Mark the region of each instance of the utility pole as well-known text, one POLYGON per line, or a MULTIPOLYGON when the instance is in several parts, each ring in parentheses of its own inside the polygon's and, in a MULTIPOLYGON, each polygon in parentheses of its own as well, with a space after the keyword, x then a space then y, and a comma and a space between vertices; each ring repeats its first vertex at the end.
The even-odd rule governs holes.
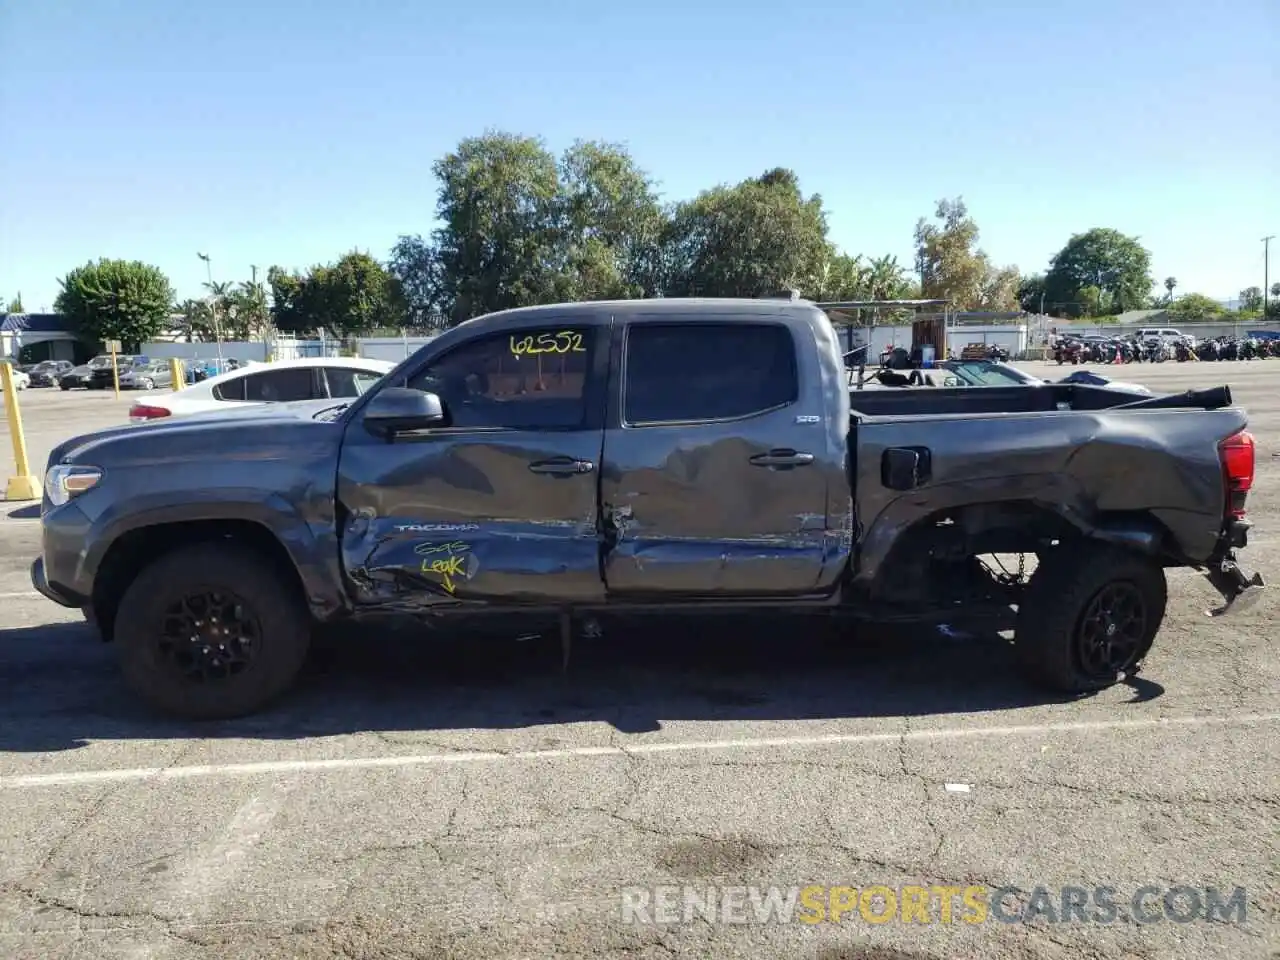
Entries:
POLYGON ((1264 274, 1263 295, 1264 299, 1263 320, 1265 322, 1267 315, 1269 291, 1269 244, 1270 240, 1274 239, 1274 235, 1270 235, 1261 239, 1264 244, 1264 274))

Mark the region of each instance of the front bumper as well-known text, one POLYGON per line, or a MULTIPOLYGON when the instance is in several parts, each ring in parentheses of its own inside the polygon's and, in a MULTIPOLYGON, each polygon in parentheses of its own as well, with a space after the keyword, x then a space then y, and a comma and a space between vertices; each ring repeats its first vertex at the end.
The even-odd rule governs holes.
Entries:
POLYGON ((62 590, 50 583, 47 577, 43 557, 39 557, 31 564, 30 575, 33 586, 37 591, 48 599, 62 606, 70 608, 79 608, 85 604, 85 600, 62 590))
POLYGON ((1218 549, 1208 563, 1205 576, 1223 598, 1223 605, 1207 612, 1209 616, 1217 617, 1251 608, 1260 600, 1266 586, 1260 573, 1247 574, 1238 564, 1235 551, 1246 546, 1250 524, 1245 521, 1234 521, 1228 526, 1218 549))

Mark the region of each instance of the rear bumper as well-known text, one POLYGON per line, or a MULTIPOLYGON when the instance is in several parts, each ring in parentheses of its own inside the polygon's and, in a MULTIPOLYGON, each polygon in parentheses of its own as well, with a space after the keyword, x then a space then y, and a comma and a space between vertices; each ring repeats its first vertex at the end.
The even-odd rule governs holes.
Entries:
POLYGON ((1223 606, 1207 612, 1212 616, 1221 616, 1250 608, 1257 603, 1266 587, 1260 573, 1249 574, 1238 564, 1235 551, 1247 546, 1248 532, 1251 526, 1247 521, 1232 521, 1227 528, 1217 550, 1207 565, 1205 576, 1223 598, 1223 606))

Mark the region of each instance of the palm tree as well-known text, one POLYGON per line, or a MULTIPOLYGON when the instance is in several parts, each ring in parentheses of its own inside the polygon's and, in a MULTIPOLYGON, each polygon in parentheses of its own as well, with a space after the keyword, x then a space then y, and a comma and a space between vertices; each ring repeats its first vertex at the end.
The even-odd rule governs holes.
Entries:
POLYGON ((215 338, 222 339, 223 330, 229 317, 230 298, 232 290, 232 283, 225 281, 203 283, 204 288, 209 291, 208 304, 214 327, 215 338))
POLYGON ((177 305, 176 311, 182 318, 179 328, 182 336, 190 343, 200 340, 206 340, 213 335, 212 316, 208 302, 188 299, 177 305))
POLYGON ((232 295, 236 308, 236 325, 238 333, 243 333, 247 340, 264 334, 269 326, 270 320, 266 288, 263 283, 255 281, 246 281, 240 283, 232 295))
POLYGON ((1177 285, 1177 278, 1170 276, 1165 279, 1164 283, 1167 293, 1167 303, 1171 304, 1173 302, 1174 292, 1177 285))
POLYGON ((906 268, 899 264, 896 256, 887 255, 871 261, 866 274, 866 279, 870 300, 890 300, 900 298, 908 284, 906 268))

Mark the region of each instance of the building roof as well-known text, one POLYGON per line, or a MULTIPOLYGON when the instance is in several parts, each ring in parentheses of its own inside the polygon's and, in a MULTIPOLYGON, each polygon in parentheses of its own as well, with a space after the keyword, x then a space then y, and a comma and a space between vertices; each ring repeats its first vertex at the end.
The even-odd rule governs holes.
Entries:
POLYGON ((26 332, 35 333, 72 333, 67 318, 60 314, 52 313, 8 313, 0 315, 0 332, 14 334, 26 332))

